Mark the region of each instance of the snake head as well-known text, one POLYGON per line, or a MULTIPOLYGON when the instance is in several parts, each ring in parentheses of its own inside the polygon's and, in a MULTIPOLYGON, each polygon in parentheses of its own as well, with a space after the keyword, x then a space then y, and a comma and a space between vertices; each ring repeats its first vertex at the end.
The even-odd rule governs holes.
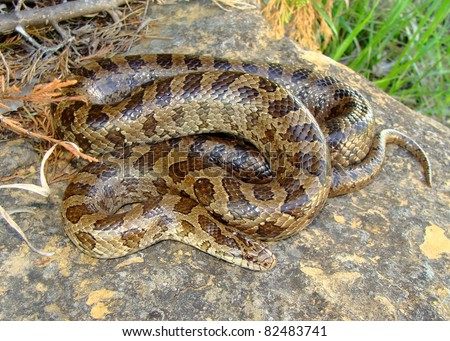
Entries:
POLYGON ((246 254, 242 261, 241 266, 252 270, 261 271, 270 270, 275 266, 276 262, 276 258, 270 250, 266 249, 256 254, 250 253, 246 254))
POLYGON ((235 256, 232 262, 248 269, 258 271, 263 271, 272 269, 276 263, 276 258, 274 254, 262 243, 254 240, 247 237, 241 236, 243 244, 240 245, 241 247, 239 254, 235 256))

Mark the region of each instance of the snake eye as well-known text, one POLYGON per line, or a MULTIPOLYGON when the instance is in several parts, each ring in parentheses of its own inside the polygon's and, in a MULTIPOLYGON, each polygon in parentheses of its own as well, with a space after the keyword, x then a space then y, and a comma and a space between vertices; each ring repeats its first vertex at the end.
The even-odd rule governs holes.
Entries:
POLYGON ((253 259, 256 257, 253 255, 249 254, 245 256, 246 260, 253 261, 253 259))

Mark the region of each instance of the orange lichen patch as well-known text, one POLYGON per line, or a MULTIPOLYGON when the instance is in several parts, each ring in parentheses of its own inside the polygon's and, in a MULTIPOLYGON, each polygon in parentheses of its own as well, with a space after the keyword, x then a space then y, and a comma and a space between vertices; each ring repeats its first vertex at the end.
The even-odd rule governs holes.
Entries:
POLYGON ((115 296, 118 292, 105 289, 100 289, 90 293, 86 302, 87 305, 92 306, 90 313, 92 318, 99 319, 105 319, 106 315, 110 313, 109 308, 108 310, 109 303, 105 303, 105 301, 110 301, 111 298, 115 296))
POLYGON ((62 313, 61 309, 57 303, 54 303, 47 305, 44 307, 44 311, 48 313, 57 313, 62 314, 62 313))
POLYGON ((361 227, 362 223, 362 221, 359 217, 355 217, 353 218, 352 219, 350 225, 353 228, 357 228, 361 227))
POLYGON ((389 313, 390 316, 394 316, 394 319, 397 320, 397 315, 396 308, 393 302, 391 302, 388 298, 384 296, 376 295, 374 298, 374 300, 380 304, 385 308, 387 313, 389 313))
POLYGON ((133 258, 129 258, 122 262, 116 265, 115 268, 116 270, 129 265, 137 263, 143 263, 144 261, 145 260, 141 257, 131 257, 133 258))
POLYGON ((31 258, 27 256, 30 252, 26 245, 22 245, 17 253, 10 255, 10 257, 1 264, 0 269, 3 278, 12 277, 22 277, 25 282, 29 280, 25 277, 29 270, 33 266, 31 258))
POLYGON ((430 222, 431 225, 426 227, 424 242, 419 246, 423 254, 429 258, 434 259, 441 258, 443 253, 450 253, 450 241, 445 234, 444 230, 432 222, 430 222))
POLYGON ((339 215, 335 213, 334 214, 334 220, 340 224, 343 224, 341 225, 345 224, 346 221, 344 216, 339 215))
POLYGON ((301 271, 313 279, 323 290, 328 296, 334 300, 339 300, 341 295, 342 290, 346 290, 347 287, 353 285, 353 283, 361 277, 360 273, 352 271, 347 272, 343 271, 328 274, 320 268, 315 267, 301 266, 300 269, 301 271))
POLYGON ((47 292, 48 289, 47 286, 46 286, 42 283, 37 283, 35 287, 38 292, 47 292))

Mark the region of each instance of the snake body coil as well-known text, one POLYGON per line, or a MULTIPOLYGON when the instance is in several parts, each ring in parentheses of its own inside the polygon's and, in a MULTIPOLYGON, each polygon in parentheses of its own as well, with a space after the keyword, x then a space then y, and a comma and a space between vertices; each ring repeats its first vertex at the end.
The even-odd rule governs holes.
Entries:
POLYGON ((372 180, 382 167, 385 144, 391 142, 401 145, 413 153, 422 163, 429 185, 431 181, 429 162, 423 150, 408 137, 394 130, 384 130, 376 134, 372 110, 362 95, 338 79, 314 70, 313 65, 282 66, 278 64, 248 63, 202 56, 160 54, 125 56, 96 60, 73 71, 80 83, 71 91, 88 94, 92 104, 75 103, 60 103, 56 112, 63 138, 77 142, 85 151, 103 155, 102 162, 87 165, 70 183, 64 195, 62 211, 67 233, 72 241, 90 255, 102 258, 119 257, 142 249, 159 241, 168 239, 181 241, 227 261, 255 270, 266 270, 275 266, 275 257, 262 242, 285 238, 307 226, 320 211, 329 195, 339 195, 360 188, 372 180))

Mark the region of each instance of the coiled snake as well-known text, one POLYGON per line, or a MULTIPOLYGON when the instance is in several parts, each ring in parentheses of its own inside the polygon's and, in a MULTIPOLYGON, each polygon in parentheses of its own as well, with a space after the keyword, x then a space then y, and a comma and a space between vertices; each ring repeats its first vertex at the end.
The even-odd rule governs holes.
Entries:
POLYGON ((71 91, 90 95, 91 105, 80 102, 60 103, 55 111, 60 131, 65 139, 77 142, 86 152, 103 155, 101 163, 87 164, 69 184, 63 197, 62 212, 68 236, 81 249, 93 257, 108 258, 123 256, 163 240, 181 241, 229 262, 255 270, 266 270, 275 266, 275 257, 263 242, 286 238, 307 226, 321 210, 328 196, 340 195, 360 188, 372 180, 381 169, 386 143, 392 142, 405 147, 419 159, 425 171, 427 182, 431 186, 431 173, 428 159, 422 149, 407 136, 390 129, 375 133, 373 114, 369 104, 359 92, 335 77, 315 71, 314 66, 306 62, 300 65, 286 66, 270 63, 247 63, 204 56, 159 54, 123 56, 95 60, 72 71, 79 82, 71 91))

